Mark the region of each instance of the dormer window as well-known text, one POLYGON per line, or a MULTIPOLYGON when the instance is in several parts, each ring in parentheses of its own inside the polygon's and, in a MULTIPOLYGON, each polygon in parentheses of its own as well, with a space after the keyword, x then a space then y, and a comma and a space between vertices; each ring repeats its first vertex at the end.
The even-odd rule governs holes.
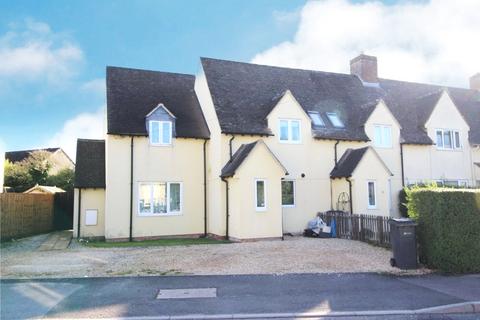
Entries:
POLYGON ((328 118, 334 127, 339 128, 344 128, 344 124, 343 123, 338 116, 337 113, 333 112, 328 112, 326 114, 328 118))
POLYGON ((153 145, 171 145, 172 141, 172 121, 157 121, 151 120, 153 121, 149 121, 149 131, 150 143, 153 145))
POLYGON ((319 112, 311 111, 309 111, 308 114, 310 117, 312 121, 314 126, 319 126, 323 127, 326 125, 321 117, 319 112))

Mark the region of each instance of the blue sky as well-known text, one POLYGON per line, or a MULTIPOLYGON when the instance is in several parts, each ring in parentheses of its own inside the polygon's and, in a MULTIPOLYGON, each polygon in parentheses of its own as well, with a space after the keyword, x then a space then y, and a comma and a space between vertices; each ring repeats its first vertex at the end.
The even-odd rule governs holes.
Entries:
MULTIPOLYGON (((403 40, 386 48, 366 36, 352 36, 359 27, 355 20, 383 20, 370 18, 379 10, 396 14, 405 8, 414 12, 422 8, 436 17, 438 9, 426 1, 417 2, 419 7, 412 7, 411 2, 399 1, 370 2, 366 1, 328 0, 312 3, 301 0, 226 0, 161 1, 157 0, 129 1, 88 0, 64 1, 19 1, 1 2, 0 7, 0 106, 0 142, 8 150, 60 145, 69 145, 67 152, 73 153, 72 143, 74 136, 93 137, 99 134, 92 124, 102 125, 98 123, 105 102, 104 83, 106 65, 122 66, 185 73, 198 72, 200 56, 300 67, 307 67, 330 71, 347 72, 348 58, 362 50, 389 58, 405 54, 405 47, 416 48, 403 40), (331 43, 322 44, 322 39, 332 36, 331 43), (354 44, 345 51, 345 42, 354 44)), ((390 21, 386 20, 367 27, 382 31, 390 21)), ((443 79, 441 74, 426 78, 419 75, 414 80, 443 79)), ((430 44, 424 51, 425 60, 432 59, 428 55, 432 48, 430 44)), ((385 72, 396 75, 385 62, 385 72)), ((424 37, 429 39, 432 35, 426 29, 424 37)), ((424 63, 415 61, 417 71, 424 63)), ((465 19, 463 12, 458 19, 465 19)))

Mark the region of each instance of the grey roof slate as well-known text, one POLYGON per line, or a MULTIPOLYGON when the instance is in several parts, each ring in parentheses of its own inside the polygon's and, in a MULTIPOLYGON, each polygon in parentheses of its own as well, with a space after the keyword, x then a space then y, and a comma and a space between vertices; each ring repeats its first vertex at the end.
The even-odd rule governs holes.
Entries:
POLYGON ((34 149, 29 150, 25 150, 13 151, 5 152, 5 159, 13 163, 22 161, 29 157, 32 152, 40 151, 44 151, 52 153, 62 149, 57 147, 57 148, 34 149))
POLYGON ((221 177, 225 178, 226 177, 232 177, 235 173, 238 168, 248 156, 258 142, 259 141, 255 141, 255 142, 247 144, 242 144, 239 148, 232 156, 232 157, 222 169, 221 173, 221 177))
POLYGON ((132 135, 147 135, 145 124, 145 116, 161 103, 176 116, 176 137, 208 139, 210 134, 194 89, 195 76, 191 75, 115 67, 107 67, 107 123, 109 134, 132 135))
POLYGON ((74 187, 77 188, 105 188, 105 140, 77 139, 76 161, 76 165, 74 187))
POLYGON ((347 149, 339 160, 337 164, 331 172, 330 175, 331 178, 347 178, 351 177, 354 171, 368 149, 370 147, 365 147, 357 149, 347 149))
POLYGON ((206 58, 200 58, 204 70, 222 132, 228 134, 271 135, 265 118, 285 91, 289 89, 305 111, 318 111, 326 121, 325 112, 336 112, 345 125, 344 129, 334 128, 328 120, 325 127, 313 127, 313 137, 322 139, 369 141, 364 129, 364 124, 380 99, 384 100, 402 128, 401 135, 402 143, 413 144, 433 144, 423 127, 443 89, 447 89, 453 100, 471 128, 469 139, 473 144, 480 144, 480 92, 472 90, 384 79, 379 79, 379 86, 364 86, 357 76, 351 75, 308 70, 286 68, 237 62, 206 58))

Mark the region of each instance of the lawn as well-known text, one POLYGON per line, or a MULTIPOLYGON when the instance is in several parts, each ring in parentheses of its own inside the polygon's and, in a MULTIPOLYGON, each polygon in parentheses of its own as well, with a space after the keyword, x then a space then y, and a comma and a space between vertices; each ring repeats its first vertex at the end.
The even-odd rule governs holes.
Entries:
POLYGON ((230 243, 230 241, 224 240, 219 240, 208 238, 172 238, 170 239, 147 240, 143 241, 121 242, 90 241, 82 241, 81 243, 89 247, 105 248, 124 247, 139 247, 162 246, 187 246, 191 245, 214 244, 221 244, 230 243))

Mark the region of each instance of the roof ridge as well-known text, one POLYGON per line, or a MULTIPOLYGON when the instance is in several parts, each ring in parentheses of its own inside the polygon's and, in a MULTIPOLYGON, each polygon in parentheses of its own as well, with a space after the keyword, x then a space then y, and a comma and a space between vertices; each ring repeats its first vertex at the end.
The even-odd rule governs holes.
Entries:
POLYGON ((120 69, 124 70, 137 71, 155 73, 164 74, 178 76, 186 76, 195 78, 195 75, 186 73, 171 72, 165 71, 153 70, 147 69, 133 68, 129 67, 111 66, 107 65, 106 67, 107 71, 110 69, 120 69))
POLYGON ((99 142, 105 142, 105 139, 95 139, 81 138, 77 138, 77 142, 79 141, 86 142, 90 142, 94 141, 99 142))

